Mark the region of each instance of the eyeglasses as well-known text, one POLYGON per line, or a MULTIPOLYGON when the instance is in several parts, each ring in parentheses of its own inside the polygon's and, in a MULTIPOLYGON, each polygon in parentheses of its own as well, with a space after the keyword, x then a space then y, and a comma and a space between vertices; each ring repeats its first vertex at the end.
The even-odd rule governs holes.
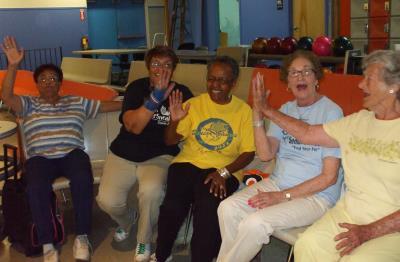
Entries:
POLYGON ((222 78, 208 77, 207 80, 207 82, 216 82, 220 84, 221 85, 226 85, 231 83, 233 81, 230 79, 222 78))
POLYGON ((58 78, 54 77, 51 77, 47 78, 38 78, 38 82, 43 83, 54 83, 59 81, 58 78))
POLYGON ((288 76, 292 78, 296 78, 300 76, 301 75, 303 77, 308 77, 315 73, 315 70, 313 69, 304 69, 302 70, 289 70, 288 72, 288 76))
POLYGON ((170 62, 166 62, 168 63, 163 64, 159 62, 151 62, 150 65, 153 68, 158 68, 171 69, 173 68, 173 64, 170 62))

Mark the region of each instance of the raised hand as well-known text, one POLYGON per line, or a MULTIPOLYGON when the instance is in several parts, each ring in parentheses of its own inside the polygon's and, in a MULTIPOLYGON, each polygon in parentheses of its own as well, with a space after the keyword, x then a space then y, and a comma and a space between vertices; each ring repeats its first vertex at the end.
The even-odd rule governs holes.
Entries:
POLYGON ((156 83, 155 84, 155 89, 158 89, 164 91, 164 100, 168 98, 176 83, 170 82, 172 74, 172 71, 170 70, 164 69, 160 69, 160 78, 158 82, 156 83))
POLYGON ((183 93, 178 90, 174 90, 176 91, 172 91, 171 95, 169 97, 169 110, 171 114, 171 120, 175 122, 180 120, 184 118, 188 113, 190 106, 189 102, 186 105, 184 109, 182 104, 183 98, 183 93))
POLYGON ((264 84, 264 80, 263 76, 259 73, 257 73, 256 77, 252 79, 252 90, 253 106, 253 110, 257 113, 262 113, 269 108, 269 106, 267 102, 270 92, 270 90, 266 90, 264 84))
POLYGON ((14 37, 8 36, 6 36, 3 41, 1 45, 2 51, 6 54, 9 66, 10 65, 17 65, 22 61, 24 54, 24 53, 23 49, 19 50, 16 42, 14 37))

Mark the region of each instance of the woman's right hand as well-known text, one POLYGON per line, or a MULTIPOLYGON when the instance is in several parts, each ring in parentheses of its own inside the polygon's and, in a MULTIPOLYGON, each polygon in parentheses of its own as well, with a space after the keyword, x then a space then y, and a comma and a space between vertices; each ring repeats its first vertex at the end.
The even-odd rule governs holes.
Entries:
POLYGON ((263 113, 265 116, 264 112, 269 109, 270 106, 267 102, 270 92, 270 90, 266 90, 264 86, 264 81, 263 76, 259 73, 257 73, 256 77, 252 79, 252 90, 253 106, 253 110, 256 114, 258 113, 259 114, 263 113))
POLYGON ((3 41, 1 45, 2 51, 6 54, 9 66, 10 65, 17 65, 22 61, 24 54, 24 53, 23 49, 19 50, 18 49, 17 44, 14 37, 8 36, 6 36, 3 41))
POLYGON ((183 100, 183 93, 178 90, 174 90, 176 91, 172 91, 171 95, 169 97, 169 109, 171 116, 171 121, 178 121, 184 118, 188 113, 190 106, 189 102, 187 103, 184 109, 182 104, 183 100))

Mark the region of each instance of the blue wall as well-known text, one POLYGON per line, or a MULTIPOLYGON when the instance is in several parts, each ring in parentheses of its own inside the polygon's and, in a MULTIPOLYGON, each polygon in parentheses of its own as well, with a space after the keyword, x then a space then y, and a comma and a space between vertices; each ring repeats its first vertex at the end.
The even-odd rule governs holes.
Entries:
POLYGON ((84 22, 80 20, 80 8, 57 8, 55 9, 0 9, 0 35, 1 39, 7 35, 14 35, 22 48, 26 49, 43 48, 52 48, 62 46, 64 56, 71 56, 71 50, 80 50, 80 38, 88 33, 88 27, 87 18, 84 22))
POLYGON ((129 0, 120 0, 119 4, 114 4, 109 0, 97 0, 95 4, 88 4, 89 36, 89 41, 91 49, 102 48, 132 48, 142 46, 146 44, 145 33, 145 23, 143 3, 136 4, 129 0), (135 38, 129 39, 122 39, 118 40, 118 36, 135 36, 135 38))
POLYGON ((240 20, 241 44, 251 44, 256 37, 271 37, 275 36, 280 37, 285 37, 291 34, 290 28, 292 23, 291 20, 291 5, 289 0, 284 1, 284 8, 281 10, 277 10, 275 0, 240 0, 239 6, 240 20))

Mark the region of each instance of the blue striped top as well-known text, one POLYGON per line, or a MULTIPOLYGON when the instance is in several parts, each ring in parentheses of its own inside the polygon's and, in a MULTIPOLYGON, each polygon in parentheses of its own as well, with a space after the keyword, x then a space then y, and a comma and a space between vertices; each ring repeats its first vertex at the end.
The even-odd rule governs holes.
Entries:
POLYGON ((26 146, 28 158, 35 156, 42 156, 48 158, 60 158, 77 148, 84 150, 83 131, 83 125, 85 120, 89 118, 95 118, 99 109, 100 101, 87 99, 82 97, 74 96, 63 96, 55 105, 43 102, 42 98, 27 96, 21 96, 23 124, 23 130, 26 141, 26 146))

